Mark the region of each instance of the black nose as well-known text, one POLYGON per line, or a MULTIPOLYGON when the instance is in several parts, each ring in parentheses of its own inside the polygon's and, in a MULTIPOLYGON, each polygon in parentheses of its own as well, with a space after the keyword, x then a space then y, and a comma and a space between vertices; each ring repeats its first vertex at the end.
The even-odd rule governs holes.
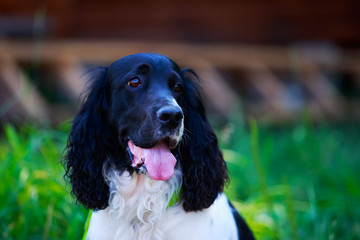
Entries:
POLYGON ((157 116, 160 122, 169 126, 175 126, 179 124, 183 118, 183 114, 182 109, 176 106, 166 106, 161 108, 157 111, 157 116))

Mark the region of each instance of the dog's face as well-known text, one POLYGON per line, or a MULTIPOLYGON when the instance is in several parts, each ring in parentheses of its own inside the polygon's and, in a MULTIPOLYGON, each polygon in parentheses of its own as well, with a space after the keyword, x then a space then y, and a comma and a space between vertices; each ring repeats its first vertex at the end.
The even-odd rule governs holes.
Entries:
POLYGON ((149 174, 155 180, 166 181, 171 177, 177 164, 182 174, 182 199, 184 210, 189 211, 198 211, 210 206, 222 190, 227 178, 227 168, 217 144, 217 139, 206 117, 205 110, 200 97, 200 90, 196 82, 197 77, 196 73, 188 69, 182 70, 172 61, 165 56, 143 53, 121 58, 108 67, 99 68, 98 74, 94 75, 86 96, 77 115, 75 116, 66 147, 66 154, 62 160, 66 171, 65 175, 72 185, 72 193, 78 201, 88 208, 96 210, 107 208, 110 195, 109 183, 103 173, 113 167, 120 173, 127 171, 132 174, 136 171, 149 174), (186 131, 186 138, 182 137, 186 131))
POLYGON ((111 85, 111 101, 110 116, 111 122, 117 126, 119 141, 123 146, 127 144, 129 140, 137 146, 143 148, 151 148, 163 140, 171 149, 176 147, 181 139, 184 128, 184 117, 182 109, 180 106, 184 96, 184 82, 182 74, 177 65, 164 56, 158 55, 136 54, 121 59, 115 62, 110 66, 108 74, 111 85))

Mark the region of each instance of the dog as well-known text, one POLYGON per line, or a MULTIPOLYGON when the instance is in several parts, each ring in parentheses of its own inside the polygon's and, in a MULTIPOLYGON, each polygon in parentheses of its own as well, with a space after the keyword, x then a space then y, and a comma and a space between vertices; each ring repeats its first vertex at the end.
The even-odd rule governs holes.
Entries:
POLYGON ((80 108, 73 121, 62 162, 65 169, 65 177, 72 187, 71 194, 75 197, 76 202, 93 211, 86 239, 133 239, 166 240, 217 239, 221 240, 242 239, 254 239, 252 232, 224 194, 223 189, 229 180, 226 163, 219 148, 217 139, 207 119, 201 97, 197 74, 191 69, 181 69, 175 62, 162 55, 151 53, 140 53, 120 58, 108 67, 98 68, 93 75, 80 108))

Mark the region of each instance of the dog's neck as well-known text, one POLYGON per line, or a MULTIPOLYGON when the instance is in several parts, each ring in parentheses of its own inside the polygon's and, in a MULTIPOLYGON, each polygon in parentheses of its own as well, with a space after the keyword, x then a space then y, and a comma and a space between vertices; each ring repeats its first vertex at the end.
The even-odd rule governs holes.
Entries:
POLYGON ((162 234, 159 231, 156 226, 159 219, 161 219, 165 212, 174 193, 181 188, 181 180, 182 178, 180 170, 176 170, 173 176, 167 181, 155 181, 145 174, 139 175, 135 173, 131 174, 126 171, 121 173, 115 170, 109 170, 106 177, 109 181, 110 189, 110 197, 108 210, 113 219, 119 223, 119 227, 116 235, 120 237, 128 236, 126 239, 159 239, 162 234))

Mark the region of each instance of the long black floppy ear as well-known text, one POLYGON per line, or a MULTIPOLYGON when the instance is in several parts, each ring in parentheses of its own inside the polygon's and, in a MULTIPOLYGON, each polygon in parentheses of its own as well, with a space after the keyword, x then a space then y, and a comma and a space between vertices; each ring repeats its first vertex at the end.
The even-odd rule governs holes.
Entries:
POLYGON ((108 112, 110 97, 109 83, 107 77, 107 68, 100 68, 91 83, 81 107, 74 119, 69 137, 62 162, 66 172, 64 177, 71 183, 72 187, 71 193, 76 197, 77 202, 80 202, 84 207, 96 210, 103 209, 108 206, 109 191, 109 187, 105 182, 102 174, 104 161, 108 160, 110 141, 116 142, 116 137, 110 126, 108 112))
POLYGON ((193 70, 185 69, 183 73, 185 80, 185 98, 182 103, 185 117, 184 121, 185 129, 184 143, 179 148, 179 153, 181 158, 183 177, 183 187, 182 192, 183 206, 186 211, 197 211, 209 207, 217 197, 219 193, 223 191, 224 186, 228 180, 228 174, 226 164, 219 148, 217 138, 212 129, 207 119, 204 107, 202 102, 198 85, 194 82, 194 78, 198 79, 197 75, 193 70), (190 74, 194 77, 190 78, 190 74))

